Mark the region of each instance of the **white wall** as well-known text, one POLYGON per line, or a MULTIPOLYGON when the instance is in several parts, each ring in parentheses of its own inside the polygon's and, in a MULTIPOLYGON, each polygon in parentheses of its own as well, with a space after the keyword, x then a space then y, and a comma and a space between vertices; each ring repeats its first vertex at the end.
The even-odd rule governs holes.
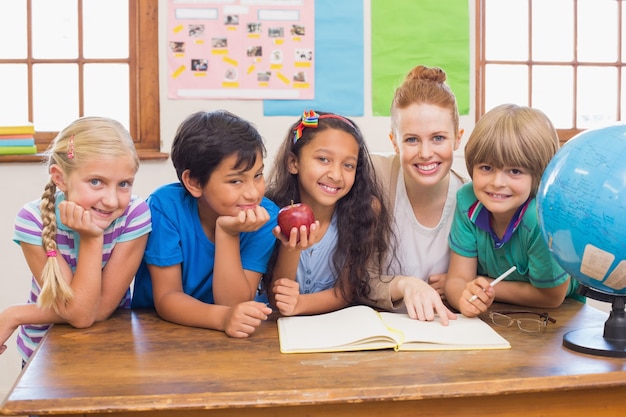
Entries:
MULTIPOLYGON (((0 164, 0 193, 3 197, 3 202, 0 206, 0 296, 0 310, 12 304, 24 302, 27 298, 30 282, 30 275, 18 245, 12 242, 13 220, 20 207, 26 202, 40 197, 47 179, 46 171, 41 164, 0 164)), ((162 54, 160 61, 161 87, 161 129, 162 151, 169 151, 176 127, 187 115, 198 110, 227 109, 253 122, 265 139, 268 150, 268 167, 289 125, 294 121, 295 117, 263 117, 262 101, 244 101, 168 100, 166 94, 166 82, 167 64, 162 54)), ((365 116, 352 118, 361 127, 371 151, 391 151, 388 139, 389 118, 371 116, 371 61, 370 50, 365 49, 365 116)), ((134 193, 145 197, 159 185, 177 180, 170 161, 144 161, 136 179, 134 193)), ((21 361, 17 353, 14 335, 8 342, 8 350, 0 356, 0 400, 7 394, 21 370, 21 361)), ((166 0, 159 0, 160 27, 160 51, 167 49, 165 40, 167 8, 166 0)), ((365 46, 370 45, 370 0, 364 0, 365 20, 365 46)), ((473 126, 473 115, 461 117, 461 126, 465 131, 463 147, 473 126)), ((465 173, 462 153, 456 155, 455 168, 465 173)), ((470 44, 473 49, 473 21, 470 27, 470 44)), ((468 1, 470 9, 469 17, 474 16, 473 1, 468 1)), ((471 49, 471 71, 473 71, 474 53, 471 49)), ((475 91, 472 84, 469 91, 475 91)))
MULTIPOLYGON (((0 278, 0 311, 12 304, 23 303, 27 299, 30 282, 30 274, 19 247, 12 240, 13 220, 17 212, 24 203, 39 197, 47 180, 46 170, 41 164, 32 163, 28 164, 0 164, 0 193, 3 197, 3 202, 0 206, 0 278)), ((252 121, 265 139, 268 151, 266 166, 270 165, 274 155, 289 125, 294 121, 295 117, 263 117, 262 101, 243 101, 171 100, 167 99, 166 62, 162 54, 160 61, 161 87, 161 130, 162 150, 168 152, 177 126, 190 113, 200 110, 226 109, 252 121)), ((371 117, 371 52, 365 48, 365 116, 352 118, 362 129, 371 151, 391 151, 388 139, 389 117, 371 117)), ((177 180, 170 160, 143 162, 136 179, 134 193, 144 197, 161 184, 177 180)), ((0 401, 9 392, 21 369, 21 362, 15 346, 15 335, 7 342, 8 350, 0 356, 0 401)), ((166 0, 159 0, 160 30, 159 50, 166 50, 166 27, 167 5, 166 0)), ((370 45, 370 0, 364 0, 364 10, 365 46, 370 45)), ((474 124, 472 110, 470 116, 461 116, 461 127, 465 129, 462 150, 474 124)), ((473 20, 470 24, 470 70, 473 75, 474 59, 473 20)), ((457 153, 454 168, 465 173, 462 153, 457 153)), ((468 1, 470 17, 474 16, 473 1, 468 1)), ((606 309, 606 305, 590 301, 590 303, 606 309)), ((473 76, 469 76, 472 84, 469 91, 474 91, 473 76)))

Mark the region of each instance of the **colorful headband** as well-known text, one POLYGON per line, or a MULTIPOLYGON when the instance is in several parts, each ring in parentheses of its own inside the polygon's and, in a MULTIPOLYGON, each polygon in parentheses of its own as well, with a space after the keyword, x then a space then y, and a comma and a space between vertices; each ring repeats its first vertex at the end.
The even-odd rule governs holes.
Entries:
POLYGON ((306 127, 313 128, 317 128, 319 123, 319 119, 330 118, 338 119, 342 121, 351 127, 356 130, 355 126, 347 119, 341 116, 334 114, 328 114, 320 115, 312 110, 307 111, 305 110, 302 115, 302 119, 294 131, 294 135, 293 142, 294 144, 302 137, 304 128, 306 127))

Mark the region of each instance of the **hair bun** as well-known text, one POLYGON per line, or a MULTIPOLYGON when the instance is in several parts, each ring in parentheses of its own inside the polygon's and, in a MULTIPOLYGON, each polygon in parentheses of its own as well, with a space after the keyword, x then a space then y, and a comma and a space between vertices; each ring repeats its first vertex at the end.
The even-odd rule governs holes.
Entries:
POLYGON ((414 67, 406 77, 406 81, 417 80, 431 81, 438 83, 444 83, 447 78, 446 74, 444 70, 438 67, 428 67, 423 65, 419 65, 414 67))

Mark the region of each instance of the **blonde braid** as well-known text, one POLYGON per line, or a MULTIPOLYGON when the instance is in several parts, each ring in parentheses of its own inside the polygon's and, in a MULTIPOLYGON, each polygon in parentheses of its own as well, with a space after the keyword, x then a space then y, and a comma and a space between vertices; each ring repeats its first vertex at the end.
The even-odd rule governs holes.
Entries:
MULTIPOLYGON (((69 177, 74 170, 86 163, 104 158, 114 158, 132 156, 136 172, 139 166, 139 159, 135 149, 133 140, 127 130, 118 122, 112 119, 101 117, 84 117, 76 120, 59 132, 46 152, 46 156, 49 173, 52 166, 57 166, 64 177, 69 177)), ((42 308, 51 308, 58 313, 60 307, 68 304, 73 297, 73 292, 69 283, 62 275, 58 258, 56 238, 57 231, 56 206, 56 199, 57 185, 50 179, 46 186, 42 196, 40 208, 43 225, 42 234, 42 244, 48 258, 41 275, 41 288, 37 303, 42 308)))
POLYGON ((60 269, 59 264, 56 253, 57 249, 56 236, 57 230, 55 206, 56 200, 55 196, 56 190, 56 186, 51 179, 46 186, 41 201, 40 207, 43 225, 42 234, 42 243, 44 250, 48 256, 41 275, 42 287, 37 302, 39 307, 44 309, 53 308, 58 314, 59 310, 58 304, 67 304, 74 295, 69 284, 64 279, 60 269))

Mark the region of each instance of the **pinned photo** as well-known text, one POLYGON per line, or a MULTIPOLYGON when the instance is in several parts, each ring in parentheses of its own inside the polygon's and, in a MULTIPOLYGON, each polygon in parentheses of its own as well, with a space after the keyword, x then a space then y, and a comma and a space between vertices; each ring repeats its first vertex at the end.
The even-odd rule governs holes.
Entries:
POLYGON ((273 38, 280 38, 284 37, 284 28, 282 27, 275 27, 271 28, 268 28, 268 37, 273 38))
POLYGON ((208 60, 204 59, 192 59, 191 62, 191 71, 207 71, 208 69, 208 60))
POLYGON ((262 24, 259 22, 256 22, 252 23, 248 23, 247 26, 247 32, 251 34, 254 33, 261 33, 262 29, 262 24))
POLYGON ((290 32, 292 36, 304 36, 305 34, 305 27, 302 25, 297 25, 293 24, 291 29, 290 32))
POLYGON ((258 45, 260 46, 252 46, 247 49, 247 53, 246 51, 248 57, 258 57, 262 56, 262 46, 258 45))
POLYGON ((263 72, 258 72, 257 75, 257 81, 260 82, 269 82, 271 77, 271 71, 267 71, 263 72))
POLYGON ((184 53, 185 51, 185 43, 183 42, 175 42, 171 41, 170 43, 169 41, 169 46, 170 50, 174 53, 184 53))
POLYGON ((229 45, 228 44, 227 38, 223 37, 224 38, 212 38, 211 42, 213 48, 225 48, 229 45))
POLYGON ((238 73, 236 69, 231 67, 231 68, 226 69, 224 76, 225 79, 229 81, 233 81, 237 79, 238 77, 238 73))
POLYGON ((273 64, 282 63, 283 59, 283 51, 278 49, 272 51, 270 61, 273 64))
POLYGON ((239 25, 239 16, 237 15, 226 15, 225 18, 225 22, 224 20, 225 25, 239 25))
POLYGON ((293 80, 295 82, 306 82, 306 73, 301 71, 299 72, 294 73, 293 80))
POLYGON ((188 28, 188 33, 189 37, 198 37, 203 35, 205 30, 205 26, 201 24, 196 24, 198 25, 189 25, 188 28))
POLYGON ((311 61, 312 59, 312 50, 310 49, 296 49, 295 54, 295 61, 301 61, 299 62, 306 61, 311 61))

